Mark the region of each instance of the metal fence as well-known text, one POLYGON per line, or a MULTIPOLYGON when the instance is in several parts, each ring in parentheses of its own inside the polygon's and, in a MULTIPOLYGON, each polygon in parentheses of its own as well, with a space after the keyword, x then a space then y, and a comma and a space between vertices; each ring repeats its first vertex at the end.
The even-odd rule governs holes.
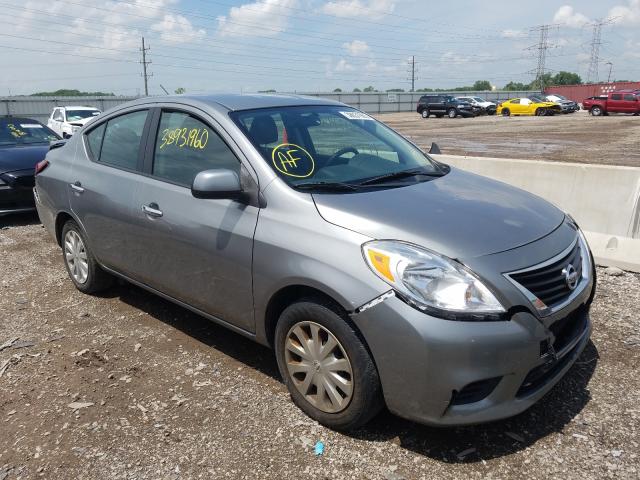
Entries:
MULTIPOLYGON (((11 97, 0 97, 0 116, 5 115, 22 116, 35 119, 45 123, 55 106, 75 105, 92 106, 104 111, 137 97, 127 96, 81 97, 49 97, 13 96, 11 97)), ((371 93, 315 93, 301 93, 304 95, 320 97, 339 101, 371 114, 415 111, 418 100, 421 96, 432 92, 420 93, 385 93, 381 92, 371 93)), ((493 101, 511 98, 524 97, 541 92, 529 91, 495 91, 489 92, 475 91, 467 92, 433 92, 437 94, 459 96, 475 96, 493 101)))

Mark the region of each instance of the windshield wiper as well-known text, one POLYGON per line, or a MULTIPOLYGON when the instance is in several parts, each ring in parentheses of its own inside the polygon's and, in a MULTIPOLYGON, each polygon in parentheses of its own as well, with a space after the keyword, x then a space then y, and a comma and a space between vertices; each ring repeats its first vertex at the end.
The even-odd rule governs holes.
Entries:
POLYGON ((306 190, 313 190, 336 191, 354 191, 359 189, 359 186, 353 184, 341 182, 307 182, 294 185, 295 189, 306 190))
POLYGON ((371 178, 358 183, 358 185, 369 185, 373 184, 384 183, 390 180, 393 180, 411 177, 421 175, 419 176, 440 177, 445 173, 437 172, 426 172, 421 168, 418 169, 414 169, 395 172, 389 173, 371 178))

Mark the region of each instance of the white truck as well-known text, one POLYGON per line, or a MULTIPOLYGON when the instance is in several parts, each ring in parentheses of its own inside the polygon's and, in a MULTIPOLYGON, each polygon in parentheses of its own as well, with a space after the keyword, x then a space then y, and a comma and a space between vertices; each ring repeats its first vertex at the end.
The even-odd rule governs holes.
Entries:
POLYGON ((63 106, 54 108, 48 120, 47 126, 63 138, 69 138, 90 120, 100 114, 100 110, 93 107, 81 106, 63 106))

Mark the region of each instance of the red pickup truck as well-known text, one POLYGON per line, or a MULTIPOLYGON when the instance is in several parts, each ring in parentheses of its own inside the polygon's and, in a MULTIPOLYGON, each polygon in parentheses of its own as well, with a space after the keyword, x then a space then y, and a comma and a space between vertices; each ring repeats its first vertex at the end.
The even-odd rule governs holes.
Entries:
POLYGON ((606 115, 609 113, 631 113, 635 115, 640 115, 640 95, 634 92, 629 91, 625 92, 620 91, 610 93, 606 96, 596 97, 592 97, 585 99, 582 103, 584 110, 588 110, 592 115, 597 116, 606 115))

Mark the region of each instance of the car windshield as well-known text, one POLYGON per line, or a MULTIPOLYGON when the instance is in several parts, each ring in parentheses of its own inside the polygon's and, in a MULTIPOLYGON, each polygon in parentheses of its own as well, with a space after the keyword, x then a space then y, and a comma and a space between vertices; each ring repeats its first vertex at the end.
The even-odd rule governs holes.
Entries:
POLYGON ((0 119, 0 146, 26 145, 37 144, 46 144, 54 140, 60 139, 52 130, 32 120, 26 119, 0 119))
POLYGON ((66 115, 67 121, 71 122, 72 121, 76 121, 95 116, 99 115, 100 111, 96 110, 82 109, 80 110, 67 110, 66 115))
POLYGON ((342 190, 352 190, 365 184, 370 185, 399 186, 443 175, 443 168, 409 142, 389 128, 368 115, 345 106, 302 106, 298 107, 284 107, 233 112, 230 115, 278 176, 294 187, 338 187, 342 190))
POLYGON ((474 100, 478 102, 483 102, 486 100, 481 99, 483 98, 477 97, 473 97, 473 101, 474 100))

